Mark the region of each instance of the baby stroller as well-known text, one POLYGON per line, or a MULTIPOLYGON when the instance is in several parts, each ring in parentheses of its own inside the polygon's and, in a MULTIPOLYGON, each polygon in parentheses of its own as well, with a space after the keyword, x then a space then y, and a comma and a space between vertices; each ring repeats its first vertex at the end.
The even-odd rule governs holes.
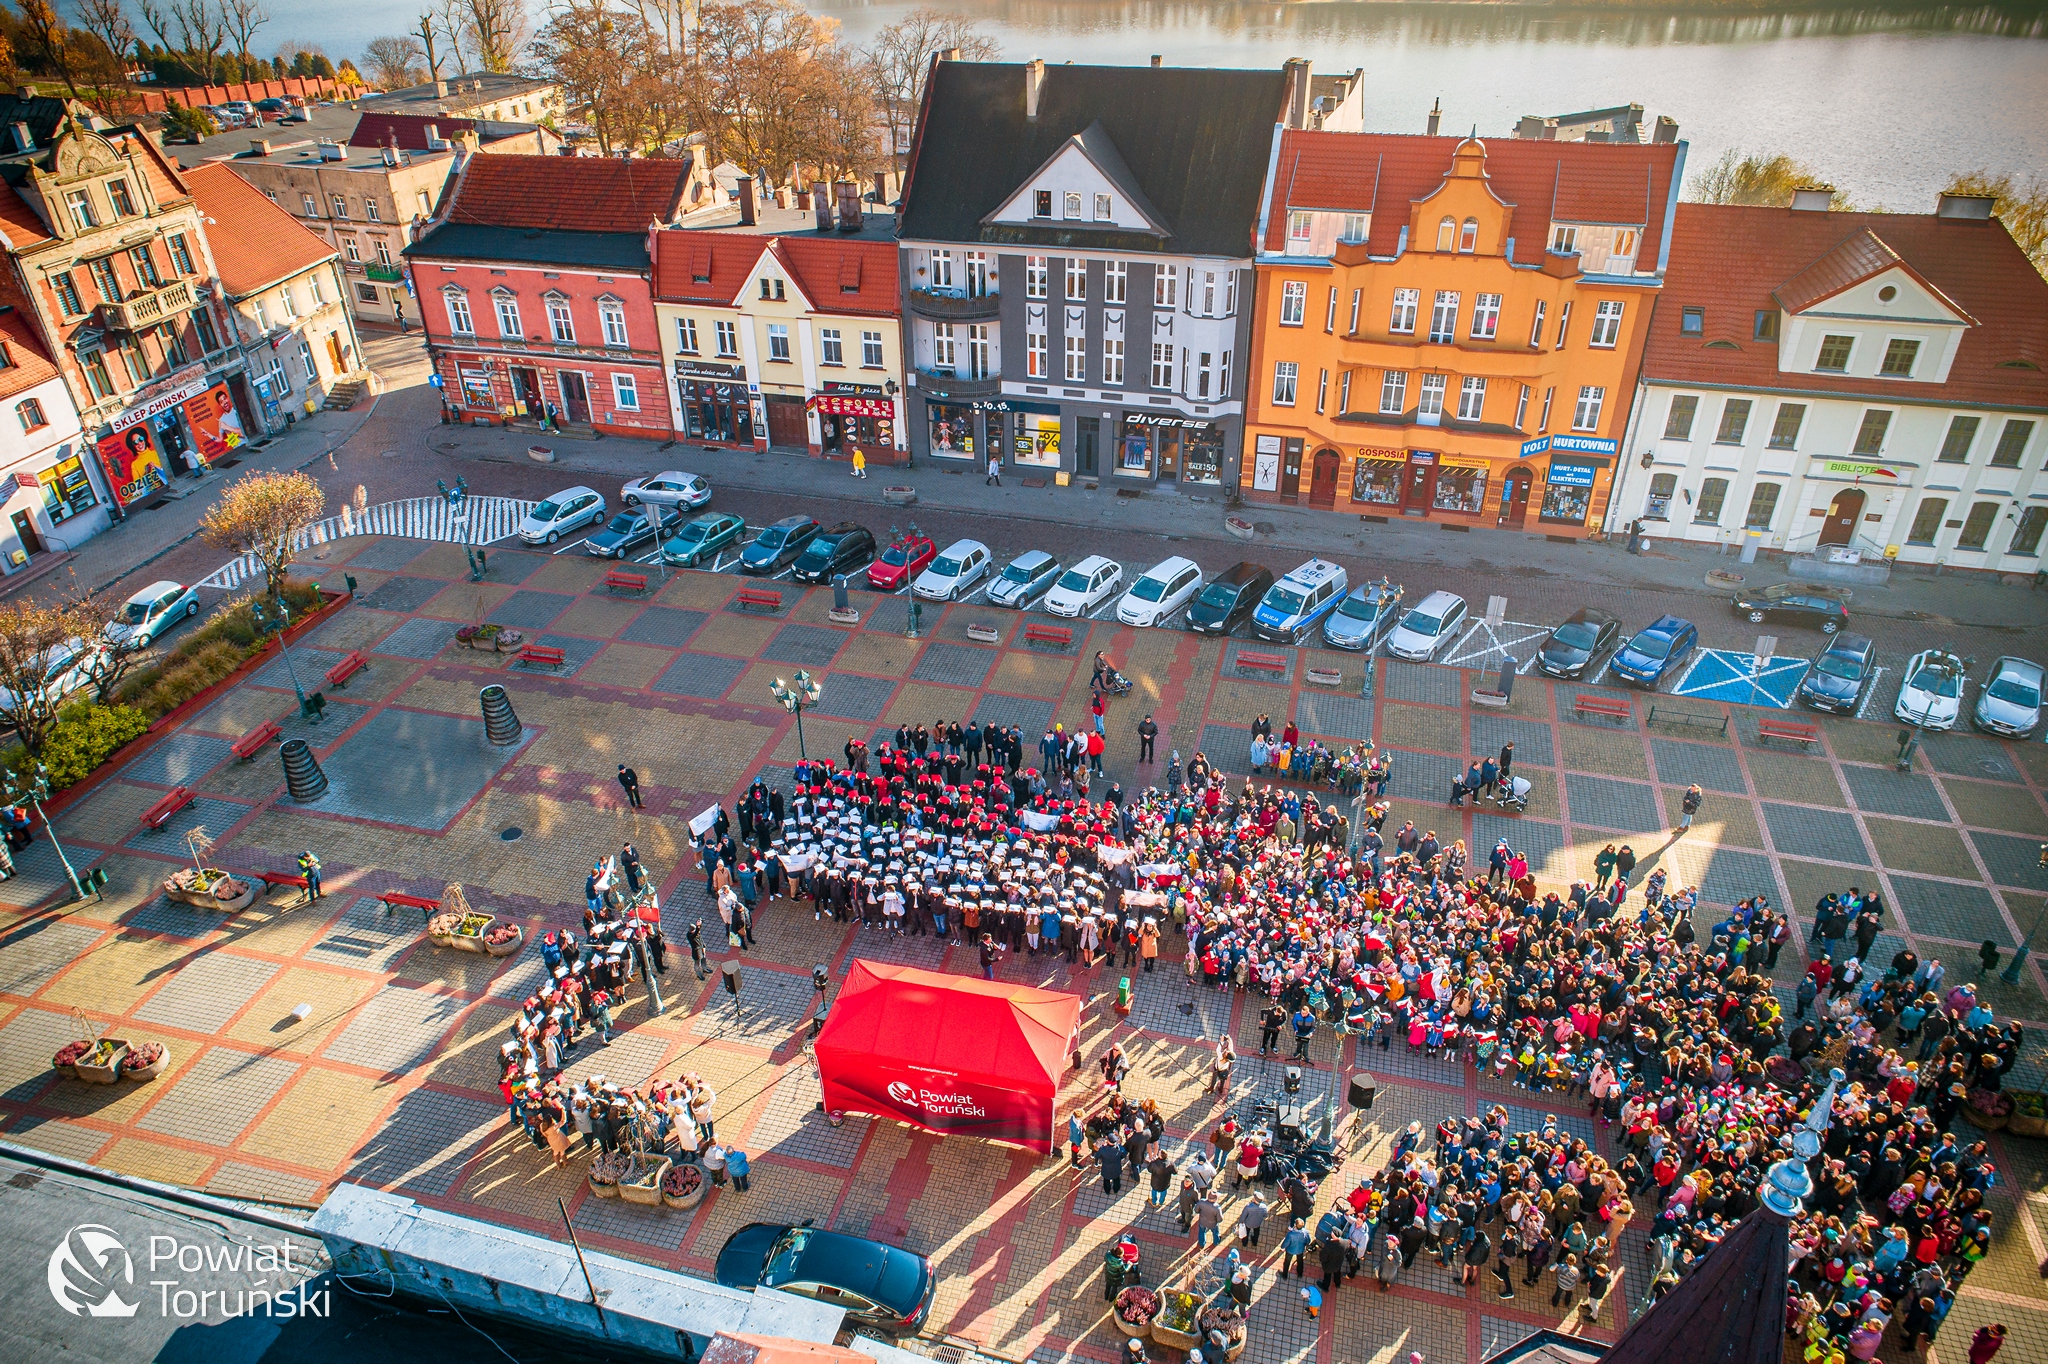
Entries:
POLYGON ((1498 809, 1520 813, 1526 809, 1531 784, 1528 779, 1511 774, 1505 782, 1496 787, 1491 801, 1498 809))

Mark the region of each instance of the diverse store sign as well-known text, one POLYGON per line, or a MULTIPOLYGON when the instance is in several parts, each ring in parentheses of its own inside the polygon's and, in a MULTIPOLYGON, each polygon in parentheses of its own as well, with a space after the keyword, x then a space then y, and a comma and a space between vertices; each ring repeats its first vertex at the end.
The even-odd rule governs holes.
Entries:
POLYGON ((810 397, 807 404, 814 410, 823 414, 869 417, 888 420, 894 418, 894 402, 890 399, 827 394, 810 397))
POLYGON ((194 437, 196 450, 208 464, 215 462, 246 442, 247 436, 227 385, 221 382, 183 403, 183 412, 194 437))

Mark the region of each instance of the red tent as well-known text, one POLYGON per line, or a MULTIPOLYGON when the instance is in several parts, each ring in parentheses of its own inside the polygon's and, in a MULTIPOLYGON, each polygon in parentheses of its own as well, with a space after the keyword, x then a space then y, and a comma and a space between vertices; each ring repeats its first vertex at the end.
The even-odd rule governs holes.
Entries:
POLYGON ((856 960, 815 1045, 826 1108, 891 1118, 935 1132, 1003 1140, 1046 1153, 1052 1149, 1055 1102, 1078 1026, 1081 1002, 1075 995, 856 960))

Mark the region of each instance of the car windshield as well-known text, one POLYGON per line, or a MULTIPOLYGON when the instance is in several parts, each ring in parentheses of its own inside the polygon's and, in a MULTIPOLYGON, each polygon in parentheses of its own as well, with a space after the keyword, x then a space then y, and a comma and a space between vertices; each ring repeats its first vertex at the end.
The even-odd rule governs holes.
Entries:
POLYGON ((1239 594, 1239 589, 1236 585, 1226 582, 1216 582, 1207 587, 1200 595, 1199 600, 1201 604, 1220 609, 1228 609, 1236 604, 1239 594))
POLYGON ((1598 631, 1590 622, 1572 621, 1558 627, 1553 636, 1554 641, 1567 647, 1589 651, 1597 640, 1598 631))
POLYGON ((754 542, 756 546, 765 549, 780 548, 788 533, 780 528, 771 527, 763 532, 754 542))
POLYGON ((1861 666, 1859 661, 1852 657, 1834 653, 1825 653, 1818 660, 1816 664, 1817 671, 1826 675, 1852 681, 1857 680, 1861 674, 1861 666))
POLYGON ((1669 656, 1673 642, 1670 636, 1645 632, 1635 637, 1630 643, 1631 652, 1648 659, 1663 659, 1669 656))
POLYGON ((560 505, 551 500, 546 500, 537 505, 533 510, 532 515, 533 519, 544 522, 553 520, 559 513, 561 509, 560 505))
POLYGON ((1916 671, 1908 685, 1913 689, 1935 697, 1954 698, 1960 696, 1960 679, 1959 672, 1940 665, 1930 663, 1923 666, 1916 671))
POLYGON ((712 527, 706 523, 698 522, 693 522, 684 526, 676 537, 681 540, 694 543, 707 537, 712 532, 712 527))
POLYGON ((1426 614, 1418 608, 1409 612, 1401 622, 1401 627, 1407 631, 1425 636, 1435 636, 1441 631, 1442 625, 1440 618, 1426 614))
POLYGON ((1289 590, 1277 588, 1268 593, 1264 603, 1278 614, 1291 616, 1301 612, 1305 604, 1305 598, 1300 594, 1289 590))
POLYGON ((814 1234, 813 1228, 793 1227, 782 1234, 772 1245, 762 1275, 762 1282, 778 1281, 786 1279, 795 1273, 803 1252, 814 1234))
POLYGON ((1149 602, 1156 602, 1161 600, 1165 594, 1167 583, 1160 579, 1147 576, 1140 578, 1131 588, 1131 595, 1138 600, 1149 602))
POLYGON ((929 566, 929 571, 938 576, 958 576, 962 570, 961 560, 948 556, 939 556, 932 561, 929 566))
POLYGON ((1067 591, 1086 594, 1091 588, 1091 581, 1087 575, 1077 570, 1069 570, 1060 577, 1058 586, 1067 591))
POLYGON ((836 542, 832 537, 820 536, 812 539, 806 546, 802 557, 808 561, 816 561, 829 558, 835 549, 836 542))
POLYGON ((1002 576, 1004 580, 1017 583, 1029 583, 1034 578, 1034 571, 1018 563, 1012 562, 1004 571, 1002 576))
POLYGON ((1377 603, 1358 597, 1346 597, 1338 607, 1337 614, 1352 619, 1369 622, 1377 617, 1379 608, 1377 603))
POLYGON ((881 554, 881 562, 885 565, 893 567, 899 567, 905 564, 910 556, 908 551, 902 544, 892 544, 881 554))
POLYGON ((2026 681, 2023 677, 2009 673, 1998 676, 1987 689, 1988 695, 1997 700, 2026 709, 2037 708, 2040 702, 2040 693, 2038 687, 2026 681))
POLYGON ((152 607, 152 603, 132 601, 125 606, 125 618, 129 623, 138 624, 145 622, 148 618, 152 607))
POLYGON ((642 522, 637 513, 622 513, 613 519, 609 525, 608 529, 615 533, 624 534, 632 532, 640 528, 642 522))

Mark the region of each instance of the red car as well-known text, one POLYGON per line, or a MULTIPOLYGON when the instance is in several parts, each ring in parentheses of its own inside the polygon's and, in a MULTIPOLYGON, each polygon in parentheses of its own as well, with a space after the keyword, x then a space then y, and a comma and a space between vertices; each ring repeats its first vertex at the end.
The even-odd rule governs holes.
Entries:
POLYGON ((932 539, 924 535, 902 536, 887 548, 868 568, 870 585, 881 591, 895 591, 914 580, 936 556, 936 548, 932 539))

